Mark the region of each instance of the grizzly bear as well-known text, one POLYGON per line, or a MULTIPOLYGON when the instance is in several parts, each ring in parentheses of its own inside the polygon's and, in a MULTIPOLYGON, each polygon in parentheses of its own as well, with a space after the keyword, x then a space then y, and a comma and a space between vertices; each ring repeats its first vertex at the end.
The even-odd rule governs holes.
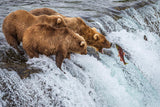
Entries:
POLYGON ((22 43, 24 49, 29 56, 31 58, 35 57, 39 57, 39 54, 43 54, 47 56, 54 55, 56 55, 56 64, 61 70, 61 65, 65 57, 70 58, 70 53, 76 53, 83 54, 87 54, 87 44, 84 39, 83 37, 69 29, 68 27, 56 28, 49 26, 51 25, 45 24, 39 24, 31 26, 29 28, 28 27, 24 33, 22 43))
POLYGON ((34 9, 30 11, 30 13, 36 16, 47 14, 45 15, 59 15, 63 17, 66 17, 61 14, 49 8, 37 8, 39 9, 34 9))
POLYGON ((8 43, 17 50, 20 54, 24 54, 18 47, 18 46, 22 40, 23 36, 23 34, 26 29, 27 28, 32 25, 40 23, 46 23, 50 25, 58 28, 61 27, 65 27, 66 25, 63 18, 61 16, 57 15, 50 15, 52 16, 45 15, 37 16, 33 15, 28 12, 24 10, 18 10, 16 11, 11 13, 7 16, 6 17, 4 20, 3 24, 3 28, 2 29, 8 43))
POLYGON ((64 19, 67 26, 68 27, 74 31, 75 32, 82 36, 83 36, 87 43, 87 45, 91 46, 96 48, 97 51, 102 52, 102 49, 105 48, 109 48, 111 47, 111 43, 105 38, 105 36, 100 33, 95 29, 97 28, 92 28, 87 25, 82 19, 83 18, 77 17, 66 17, 62 15, 51 9, 47 8, 40 8, 38 9, 34 9, 30 11, 30 13, 37 16, 42 15, 57 15, 57 14, 62 16, 64 19))

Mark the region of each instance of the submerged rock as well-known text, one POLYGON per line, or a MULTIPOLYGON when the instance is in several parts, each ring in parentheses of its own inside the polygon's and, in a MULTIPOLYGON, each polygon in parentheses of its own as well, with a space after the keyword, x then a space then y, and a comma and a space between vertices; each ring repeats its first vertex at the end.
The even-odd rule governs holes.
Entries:
POLYGON ((93 48, 91 47, 87 47, 87 54, 95 57, 95 58, 100 59, 98 52, 93 48))
POLYGON ((17 73, 22 79, 30 76, 30 74, 39 72, 42 70, 34 68, 30 68, 29 65, 26 64, 27 58, 26 56, 23 56, 15 52, 16 51, 12 48, 10 48, 8 49, 4 52, 1 52, 1 56, 2 56, 0 60, 1 61, 0 63, 0 67, 3 69, 7 69, 9 71, 16 71, 17 73))

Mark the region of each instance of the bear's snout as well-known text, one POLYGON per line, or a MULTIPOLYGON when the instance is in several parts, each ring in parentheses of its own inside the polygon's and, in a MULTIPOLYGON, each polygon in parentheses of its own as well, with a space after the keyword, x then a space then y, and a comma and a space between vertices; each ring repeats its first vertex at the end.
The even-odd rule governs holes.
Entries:
POLYGON ((110 48, 112 45, 113 44, 107 41, 106 46, 103 48, 110 48))

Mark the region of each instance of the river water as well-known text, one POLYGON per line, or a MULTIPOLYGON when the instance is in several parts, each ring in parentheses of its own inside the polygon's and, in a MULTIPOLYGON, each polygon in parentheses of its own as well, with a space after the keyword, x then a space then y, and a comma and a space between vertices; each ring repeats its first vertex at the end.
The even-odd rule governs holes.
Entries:
MULTIPOLYGON (((105 37, 114 44, 120 45, 124 50, 126 54, 125 59, 128 64, 124 66, 118 57, 118 53, 114 45, 112 48, 104 50, 110 54, 108 55, 99 53, 98 58, 90 55, 81 55, 75 54, 71 55, 71 60, 66 59, 62 65, 62 69, 67 73, 65 75, 55 66, 55 56, 47 57, 43 55, 38 58, 29 59, 27 55, 21 56, 11 47, 7 43, 1 29, 0 30, 0 107, 55 107, 159 107, 160 105, 160 50, 160 1, 141 2, 134 2, 126 3, 114 2, 111 0, 77 0, 79 1, 71 0, 31 0, 33 1, 25 0, 2 0, 0 3, 0 27, 2 27, 3 19, 11 12, 19 9, 30 10, 37 8, 47 7, 55 10, 63 15, 70 16, 82 17, 88 25, 96 27, 100 32, 107 36, 105 37)), ((141 0, 146 1, 148 0, 141 0)))

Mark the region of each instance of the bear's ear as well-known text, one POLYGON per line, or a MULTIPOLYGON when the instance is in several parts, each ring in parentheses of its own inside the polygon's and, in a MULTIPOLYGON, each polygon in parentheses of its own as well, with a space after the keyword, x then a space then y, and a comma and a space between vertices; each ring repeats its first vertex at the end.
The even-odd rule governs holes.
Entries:
POLYGON ((81 40, 80 45, 82 48, 85 44, 85 42, 83 41, 82 42, 81 40))
POLYGON ((60 24, 62 21, 62 19, 60 18, 57 19, 57 24, 60 24))
POLYGON ((93 26, 92 30, 96 31, 98 30, 94 27, 93 26))
POLYGON ((78 36, 81 36, 77 33, 74 33, 78 36))
POLYGON ((99 36, 98 34, 94 34, 93 37, 94 40, 98 40, 99 36))

